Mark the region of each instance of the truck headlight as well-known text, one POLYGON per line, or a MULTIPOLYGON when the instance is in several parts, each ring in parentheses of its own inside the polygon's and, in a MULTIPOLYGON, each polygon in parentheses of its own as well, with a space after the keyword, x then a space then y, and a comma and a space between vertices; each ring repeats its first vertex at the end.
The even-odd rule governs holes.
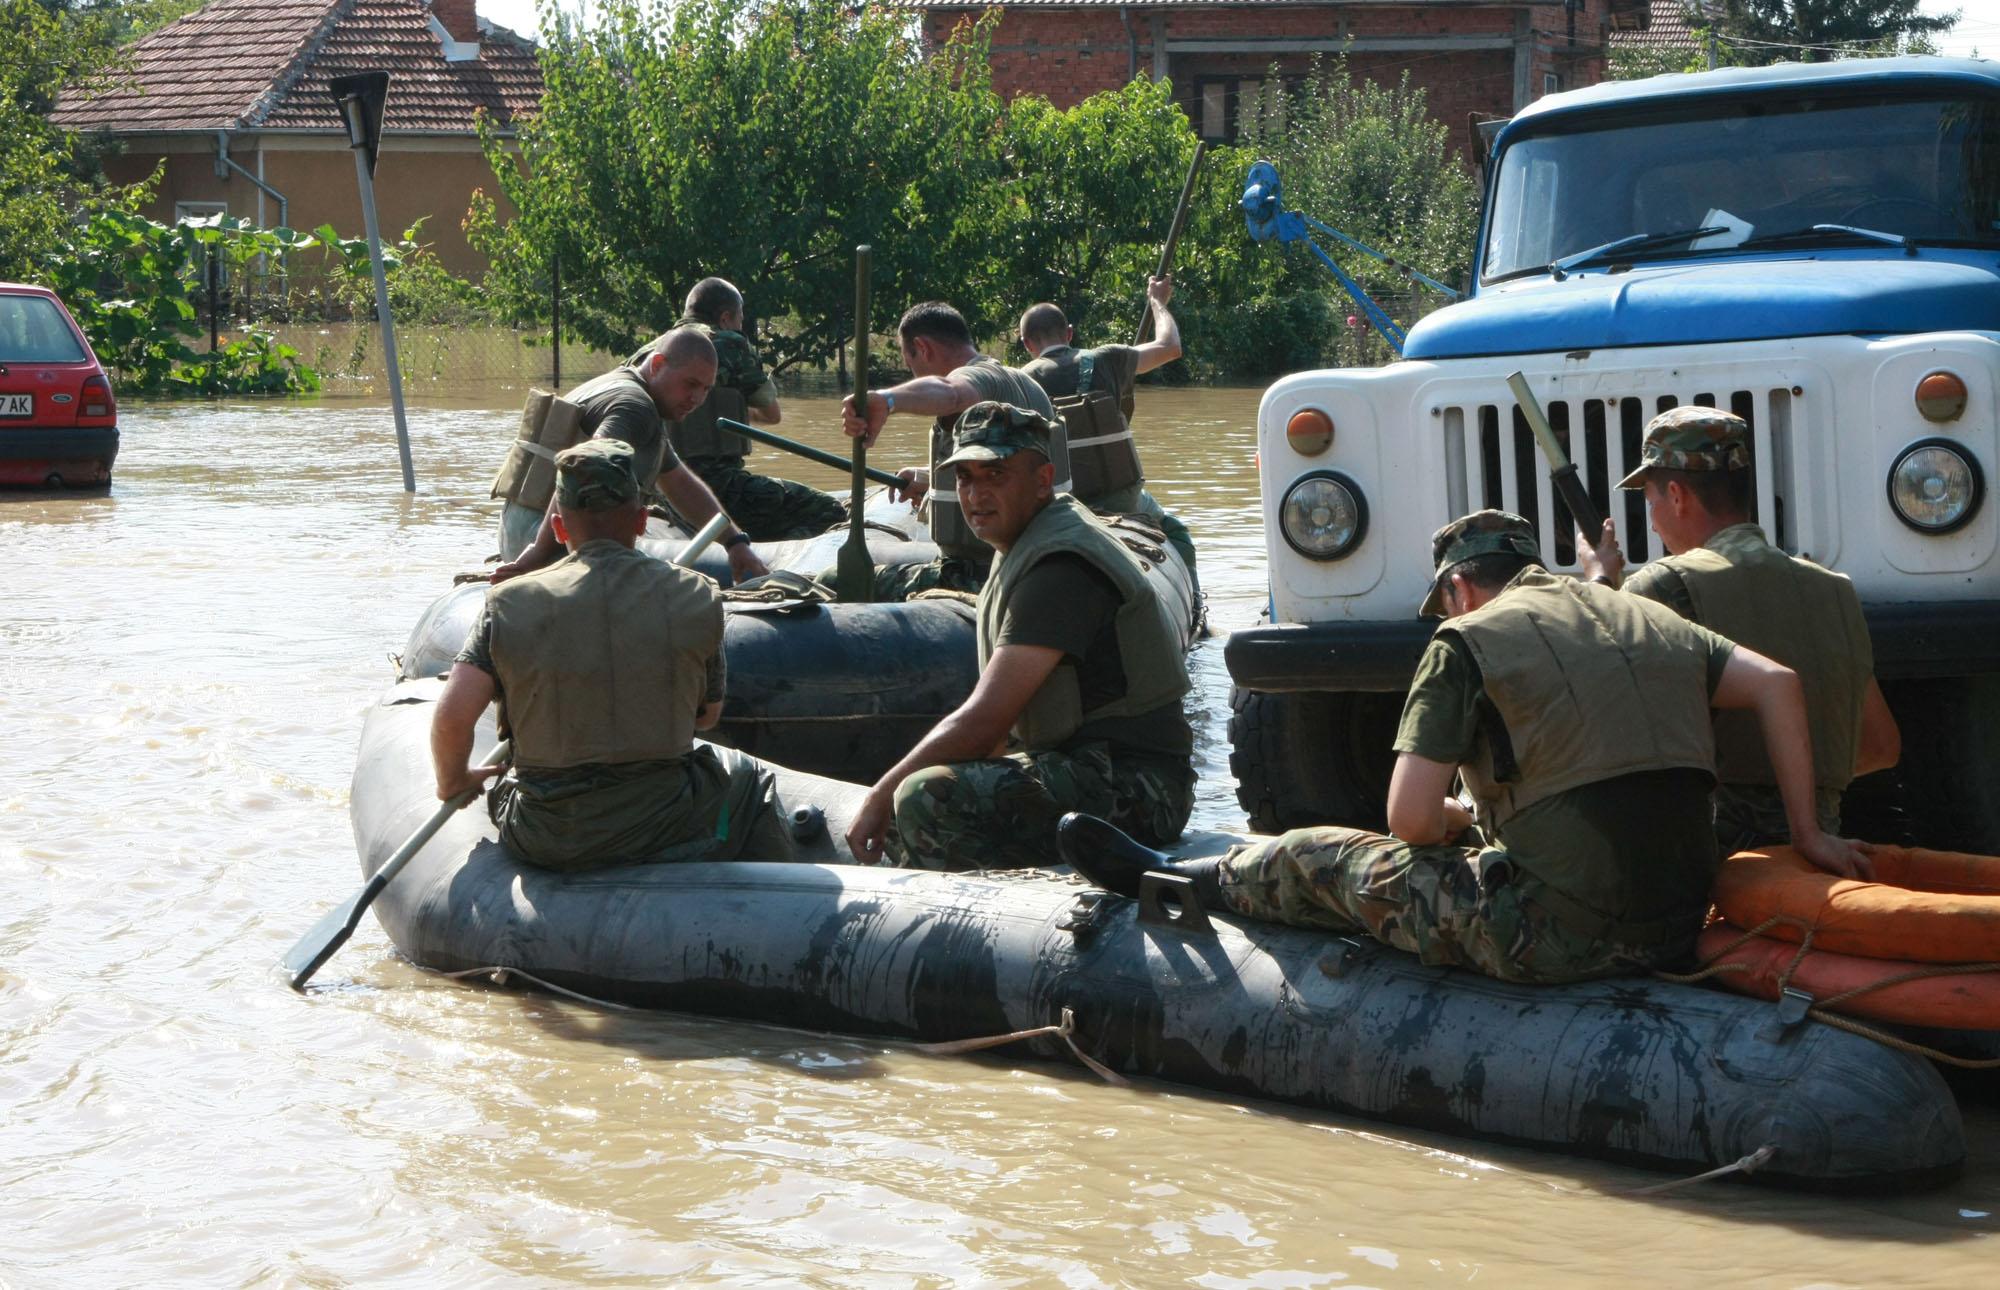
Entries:
POLYGON ((1361 490, 1350 478, 1333 471, 1314 471, 1295 481, 1285 494, 1280 510, 1280 528, 1288 544, 1298 553, 1312 560, 1329 561, 1341 558, 1356 548, 1366 533, 1367 507, 1361 490))
POLYGON ((1977 511, 1983 497, 1983 480, 1975 458, 1952 441, 1933 438, 1908 446, 1897 458, 1888 476, 1888 497, 1899 519, 1914 530, 1928 534, 1946 534, 1966 525, 1977 511))

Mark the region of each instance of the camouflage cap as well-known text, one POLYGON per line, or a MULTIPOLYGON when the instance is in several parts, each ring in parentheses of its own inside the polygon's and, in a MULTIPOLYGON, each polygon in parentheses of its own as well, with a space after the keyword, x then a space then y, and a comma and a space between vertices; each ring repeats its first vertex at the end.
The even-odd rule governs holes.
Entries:
POLYGON ((1653 468, 1693 471, 1748 469, 1751 465, 1750 430, 1746 422, 1732 413, 1710 407, 1690 405, 1670 409, 1657 415, 1647 425, 1640 466, 1619 482, 1618 489, 1640 489, 1647 472, 1653 468))
POLYGON ((558 499, 564 507, 593 511, 611 510, 639 499, 640 489, 634 470, 634 449, 626 442, 615 439, 591 439, 561 451, 555 458, 558 499))
POLYGON ((1504 511, 1488 509, 1466 515, 1438 529, 1432 537, 1435 573, 1431 587, 1420 608, 1420 617, 1443 617, 1442 588, 1451 569, 1464 561, 1486 554, 1513 554, 1523 556, 1537 564, 1542 564, 1534 528, 1524 517, 1504 511))
POLYGON ((997 401, 977 403, 960 415, 953 436, 954 451, 938 465, 952 465, 960 462, 1001 460, 1027 448, 1050 458, 1053 428, 1049 420, 1037 412, 997 401))

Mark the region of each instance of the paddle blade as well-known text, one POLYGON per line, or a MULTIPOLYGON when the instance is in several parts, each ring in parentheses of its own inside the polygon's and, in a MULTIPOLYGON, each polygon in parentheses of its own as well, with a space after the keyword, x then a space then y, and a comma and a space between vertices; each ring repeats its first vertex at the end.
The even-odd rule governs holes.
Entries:
POLYGON ((837 594, 842 603, 865 603, 872 600, 874 574, 872 558, 861 530, 853 529, 840 549, 837 562, 837 594))
POLYGON ((325 914, 282 958, 281 967, 293 989, 303 991, 305 984, 350 938, 360 918, 365 887, 325 914))

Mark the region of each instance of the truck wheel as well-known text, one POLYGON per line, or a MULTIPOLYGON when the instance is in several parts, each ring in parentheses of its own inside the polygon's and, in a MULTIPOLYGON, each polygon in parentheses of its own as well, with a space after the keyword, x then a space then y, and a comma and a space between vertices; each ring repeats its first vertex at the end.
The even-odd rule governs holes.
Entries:
POLYGON ((1229 731, 1232 747, 1230 766, 1237 780, 1237 798, 1254 830, 1273 833, 1313 824, 1338 824, 1378 830, 1385 826, 1386 797, 1394 756, 1391 746, 1400 716, 1402 695, 1369 693, 1260 693, 1232 687, 1229 731))
POLYGON ((1883 689, 1903 735, 1900 771, 1911 839, 1918 846, 1983 854, 2000 854, 2000 779, 1993 771, 2000 762, 2000 675, 1982 675, 1970 677, 1883 682, 1883 689))

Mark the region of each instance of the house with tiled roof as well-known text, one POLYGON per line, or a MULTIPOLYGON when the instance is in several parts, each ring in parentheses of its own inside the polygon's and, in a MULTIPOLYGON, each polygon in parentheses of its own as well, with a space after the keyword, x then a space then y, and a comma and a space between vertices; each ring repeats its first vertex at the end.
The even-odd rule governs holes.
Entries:
POLYGON ((483 111, 503 132, 540 103, 542 82, 533 44, 476 16, 474 0, 216 0, 133 44, 129 68, 104 84, 64 92, 51 120, 74 131, 108 133, 123 150, 104 167, 113 181, 132 182, 163 168, 150 218, 223 212, 265 225, 310 229, 327 222, 346 235, 359 235, 362 223, 354 164, 342 118, 328 87, 332 77, 383 69, 392 74, 375 185, 385 237, 426 218, 424 234, 446 266, 460 273, 478 272, 484 263, 467 244, 461 226, 474 189, 496 189, 475 135, 476 116, 483 111))
POLYGON ((1302 78, 1315 56, 1344 53, 1354 75, 1392 85, 1405 77, 1427 92, 1431 115, 1450 126, 1462 147, 1470 144, 1469 120, 1504 118, 1547 93, 1593 84, 1607 77, 1608 36, 1646 22, 1648 0, 1580 0, 1550 4, 1471 0, 997 0, 892 0, 919 12, 927 43, 941 46, 955 27, 996 6, 1003 14, 991 40, 994 87, 1006 97, 1033 93, 1064 107, 1143 75, 1172 81, 1178 101, 1204 137, 1229 142, 1260 109, 1260 96, 1270 92, 1273 69, 1281 84, 1302 78))
POLYGON ((1697 29, 1709 23, 1689 0, 1651 0, 1649 22, 1642 28, 1614 33, 1612 40, 1614 54, 1627 54, 1649 65, 1646 70, 1680 70, 1699 62, 1708 49, 1697 29))

